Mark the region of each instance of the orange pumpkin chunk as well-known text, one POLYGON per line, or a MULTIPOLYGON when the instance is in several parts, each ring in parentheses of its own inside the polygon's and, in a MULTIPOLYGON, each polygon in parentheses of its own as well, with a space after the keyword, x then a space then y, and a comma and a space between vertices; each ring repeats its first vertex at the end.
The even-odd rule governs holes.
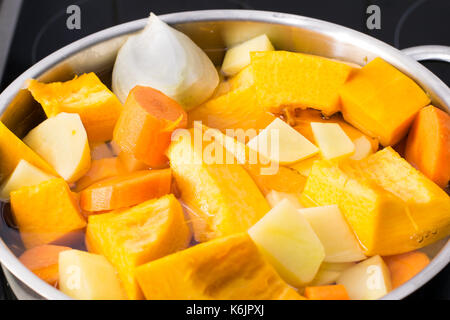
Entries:
POLYGON ((306 298, 312 300, 350 300, 350 299, 344 285, 329 285, 327 286, 316 286, 306 287, 304 293, 306 298))
POLYGON ((450 179, 450 116, 442 110, 430 105, 422 109, 416 117, 407 139, 405 154, 406 160, 423 173, 442 188, 446 187, 450 179))
POLYGON ((15 191, 11 192, 11 205, 15 220, 19 228, 22 239, 26 248, 32 248, 37 246, 51 243, 75 231, 85 227, 86 222, 80 213, 78 206, 67 184, 63 179, 55 178, 41 183, 35 186, 23 187, 15 191))
POLYGON ((429 104, 430 100, 426 94, 414 81, 380 58, 376 58, 361 69, 356 70, 341 89, 340 94, 342 102, 342 110, 345 120, 367 134, 378 139, 383 146, 391 146, 400 141, 406 134, 417 112, 423 107, 429 104))
POLYGON ((120 175, 100 181, 81 191, 80 196, 80 205, 83 210, 91 212, 113 210, 127 207, 138 204, 149 199, 160 197, 170 192, 171 182, 171 169, 163 169, 161 170, 144 170, 120 175))
POLYGON ((120 147, 121 151, 134 155, 136 159, 141 161, 154 168, 158 168, 167 165, 168 160, 165 153, 170 143, 172 132, 178 128, 185 128, 187 125, 187 115, 182 106, 161 92, 149 87, 137 86, 131 90, 125 103, 123 111, 117 123, 114 133, 114 141, 120 147))
POLYGON ((13 133, 1 122, 0 123, 0 179, 9 176, 13 172, 17 165, 22 159, 42 170, 55 176, 58 176, 55 170, 44 160, 13 133))
POLYGON ((52 117, 62 112, 79 114, 87 133, 90 143, 111 140, 115 124, 122 110, 122 106, 117 98, 100 80, 94 73, 87 73, 66 82, 56 82, 47 84, 39 82, 35 80, 29 80, 28 87, 33 96, 42 106, 47 116, 52 117))
POLYGON ((165 299, 184 299, 188 300, 211 299, 250 299, 254 300, 263 299, 287 299, 291 300, 304 299, 294 289, 285 283, 263 257, 246 232, 210 241, 148 263, 137 268, 136 276, 146 298, 154 300, 165 299))
POLYGON ((62 246, 50 245, 44 245, 35 247, 26 251, 20 256, 19 260, 29 269, 40 278, 48 283, 53 286, 56 286, 59 278, 58 261, 60 252, 68 250, 71 250, 71 248, 62 246))
POLYGON ((86 244, 90 252, 102 254, 116 267, 123 284, 130 299, 142 299, 143 295, 135 279, 135 268, 145 263, 162 257, 173 252, 186 248, 191 238, 190 230, 185 221, 181 205, 173 195, 167 195, 159 199, 150 200, 132 208, 119 212, 90 216, 86 234, 86 244))

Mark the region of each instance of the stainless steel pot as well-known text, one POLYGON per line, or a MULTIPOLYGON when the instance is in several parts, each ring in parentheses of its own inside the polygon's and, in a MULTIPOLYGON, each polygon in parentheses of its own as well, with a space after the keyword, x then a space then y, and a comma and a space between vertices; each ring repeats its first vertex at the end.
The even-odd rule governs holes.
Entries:
MULTIPOLYGON (((450 47, 430 46, 410 48, 402 52, 380 41, 358 32, 335 24, 300 16, 271 12, 236 10, 211 10, 176 13, 160 16, 163 20, 184 32, 209 54, 214 63, 220 64, 225 48, 253 36, 266 33, 278 49, 304 52, 347 61, 362 65, 378 56, 384 59, 415 80, 431 97, 434 105, 450 113, 450 90, 443 82, 427 69, 412 58, 450 61, 450 47)), ((1 120, 20 137, 35 124, 37 115, 41 114, 40 107, 33 100, 27 90, 23 90, 25 79, 36 78, 45 81, 62 81, 71 79, 73 75, 88 72, 96 72, 106 83, 110 82, 111 70, 118 50, 129 34, 139 31, 146 25, 146 18, 110 28, 77 41, 55 52, 29 69, 12 83, 0 96, 0 110, 3 114, 1 120)), ((0 239, 0 261, 14 293, 21 299, 69 299, 66 295, 42 281, 20 263, 4 242, 0 239)), ((434 259, 422 272, 405 284, 388 294, 382 299, 402 299, 426 283, 450 262, 450 242, 447 238, 427 249, 434 259)))

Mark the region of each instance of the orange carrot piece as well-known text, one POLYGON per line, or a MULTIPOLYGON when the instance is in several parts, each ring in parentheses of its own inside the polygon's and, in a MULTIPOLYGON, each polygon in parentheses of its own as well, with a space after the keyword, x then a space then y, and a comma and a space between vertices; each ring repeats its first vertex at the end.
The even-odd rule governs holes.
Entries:
POLYGON ((26 267, 40 278, 51 285, 55 287, 59 278, 58 265, 59 253, 67 250, 71 250, 70 247, 51 245, 42 245, 25 251, 19 258, 19 259, 26 267))
POLYGON ((172 181, 171 169, 164 169, 160 170, 143 170, 117 176, 112 178, 106 179, 92 185, 80 193, 80 205, 83 210, 92 212, 112 210, 128 207, 141 203, 152 198, 157 198, 169 193, 171 188, 171 179, 172 181))
POLYGON ((143 162, 135 158, 134 155, 126 152, 120 152, 118 156, 118 158, 126 172, 131 172, 148 169, 149 166, 143 162))
POLYGON ((396 255, 383 257, 383 259, 387 265, 390 271, 391 276, 392 288, 394 289, 398 287, 412 278, 428 265, 430 261, 426 254, 418 251, 414 251, 396 255))
POLYGON ((124 108, 114 130, 114 140, 123 152, 133 154, 136 159, 142 161, 152 168, 160 168, 168 164, 168 160, 165 153, 170 143, 172 132, 178 128, 186 128, 187 124, 187 115, 183 108, 174 100, 168 97, 159 91, 149 87, 137 86, 131 90, 125 103, 124 108))
POLYGON ((77 181, 75 191, 79 192, 85 189, 91 185, 99 181, 116 176, 122 174, 126 172, 118 158, 104 158, 97 160, 92 160, 90 169, 82 178, 77 181))
POLYGON ((304 296, 308 299, 313 300, 350 300, 347 291, 343 285, 329 285, 325 286, 316 286, 306 287, 304 292, 304 296))
POLYGON ((422 109, 418 114, 415 119, 408 137, 405 154, 405 159, 442 188, 446 187, 450 179, 450 116, 442 110, 430 105, 422 109))

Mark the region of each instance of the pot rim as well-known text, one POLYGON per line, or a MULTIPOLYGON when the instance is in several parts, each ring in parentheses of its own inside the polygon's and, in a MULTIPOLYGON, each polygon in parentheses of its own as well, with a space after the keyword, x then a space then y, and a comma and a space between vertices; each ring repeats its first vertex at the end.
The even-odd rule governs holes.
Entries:
MULTIPOLYGON (((179 24, 195 22, 232 21, 243 21, 267 23, 297 27, 306 29, 327 35, 338 36, 341 42, 356 44, 363 47, 375 55, 385 59, 405 73, 409 75, 411 70, 415 71, 413 78, 419 81, 426 91, 435 93, 435 98, 449 113, 450 99, 450 90, 443 82, 430 71, 419 63, 386 43, 349 28, 321 20, 298 15, 267 11, 249 10, 198 10, 172 13, 158 16, 164 21, 170 24, 179 24)), ((147 17, 108 28, 85 37, 70 44, 56 51, 38 62, 23 73, 6 88, 0 95, 0 112, 3 112, 24 84, 27 79, 36 78, 73 55, 94 45, 114 38, 141 30, 146 25, 147 17)), ((71 298, 42 280, 25 267, 0 238, 0 264, 32 290, 44 298, 58 300, 71 298)), ((401 299, 407 296, 422 286, 443 269, 450 261, 450 240, 445 245, 425 269, 408 282, 384 296, 383 300, 401 299)))

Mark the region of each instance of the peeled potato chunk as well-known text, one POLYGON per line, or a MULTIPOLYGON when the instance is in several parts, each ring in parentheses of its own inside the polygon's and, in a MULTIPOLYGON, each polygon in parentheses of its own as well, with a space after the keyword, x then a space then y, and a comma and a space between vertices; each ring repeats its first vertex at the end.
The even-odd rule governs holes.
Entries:
POLYGON ((89 170, 91 162, 90 150, 86 132, 78 114, 60 113, 59 114, 46 120, 29 132, 27 136, 24 138, 24 142, 50 164, 54 167, 58 174, 68 182, 74 182, 83 176, 89 170))
POLYGON ((391 284, 390 273, 388 268, 380 256, 377 255, 355 265, 342 272, 336 282, 339 284, 344 285, 351 300, 376 300, 387 294, 391 289, 392 285, 391 284))
POLYGON ((316 274, 325 256, 325 251, 323 246, 311 226, 301 213, 286 199, 285 199, 271 210, 248 231, 251 238, 255 242, 266 258, 274 267, 280 275, 286 282, 295 287, 299 287, 312 281, 316 274))
POLYGON ((62 292, 73 298, 81 300, 121 300, 126 299, 126 296, 116 271, 104 256, 99 255, 77 250, 62 251, 59 255, 59 287, 62 292))
POLYGON ((272 123, 263 130, 255 137, 248 142, 248 147, 257 152, 261 153, 264 157, 281 164, 288 164, 296 162, 312 156, 317 153, 319 149, 298 132, 286 123, 277 117, 272 123))
POLYGON ((209 241, 138 267, 136 272, 138 281, 147 299, 151 300, 166 299, 204 300, 215 299, 289 300, 299 300, 304 299, 291 287, 287 285, 266 261, 250 238, 245 232, 209 241))
POLYGON ((235 75, 237 73, 249 64, 250 64, 250 52, 273 51, 274 48, 266 34, 264 34, 251 39, 250 39, 227 50, 224 59, 222 67, 222 72, 229 76, 235 75))
POLYGON ((48 174, 24 160, 21 160, 16 167, 11 175, 3 183, 0 187, 0 198, 4 200, 9 200, 10 192, 21 188, 22 187, 35 185, 53 178, 55 177, 48 174))
POLYGON ((321 154, 323 158, 328 160, 341 159, 354 153, 355 147, 353 143, 350 139, 342 129, 337 123, 326 123, 312 122, 311 125, 313 132, 315 140, 320 148, 321 154))

